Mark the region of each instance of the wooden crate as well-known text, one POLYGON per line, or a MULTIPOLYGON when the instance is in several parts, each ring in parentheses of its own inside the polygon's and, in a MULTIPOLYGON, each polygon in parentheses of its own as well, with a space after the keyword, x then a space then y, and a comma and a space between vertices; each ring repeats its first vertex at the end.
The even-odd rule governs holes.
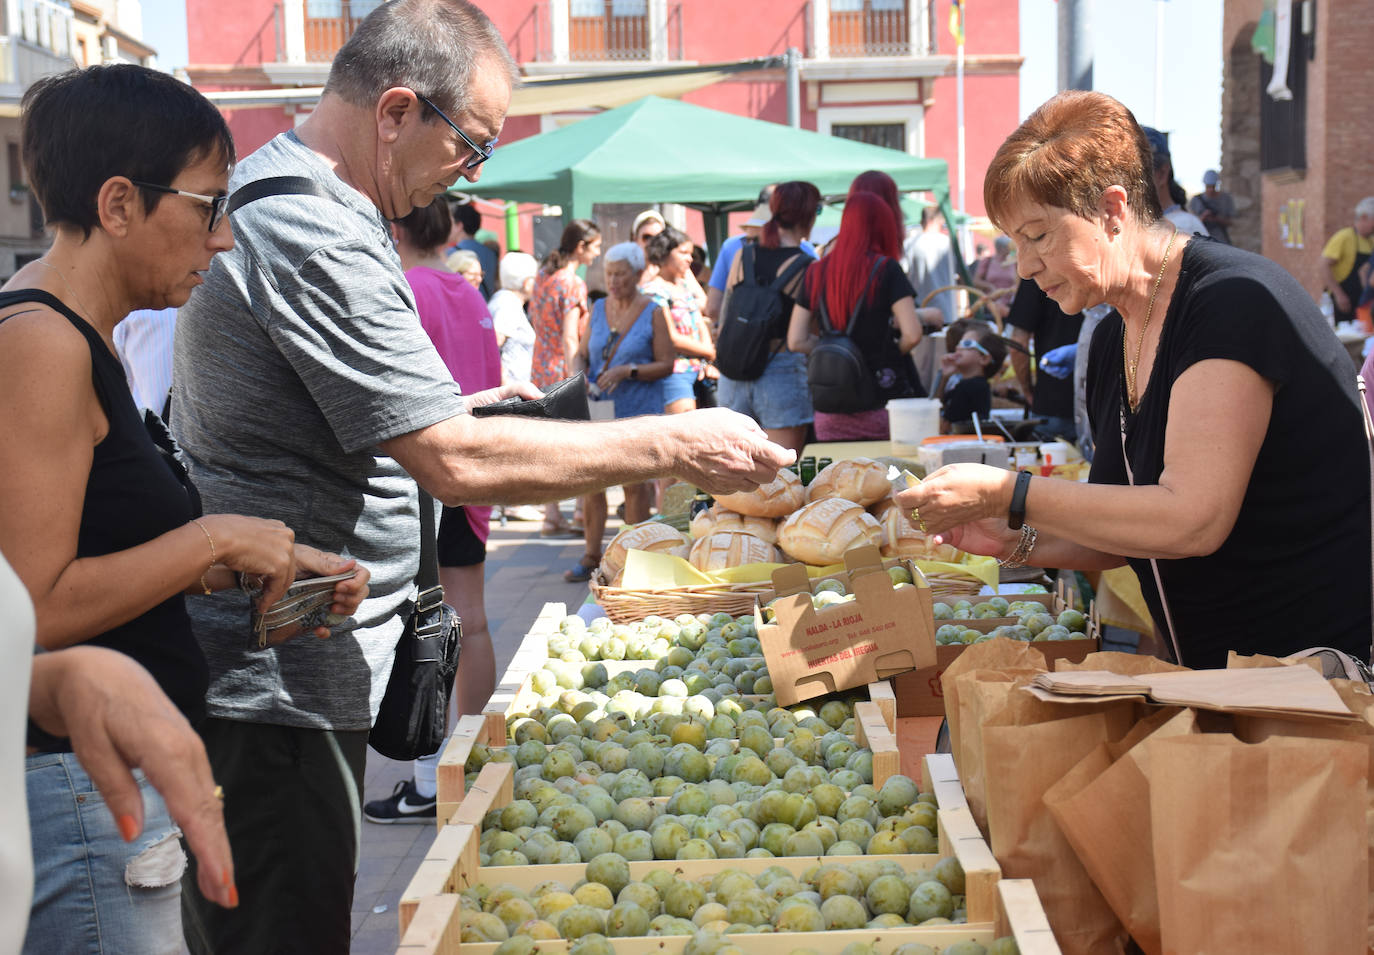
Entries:
POLYGON ((996 938, 1010 934, 1014 936, 1021 955, 1061 955, 1061 950, 1057 943, 1035 889, 1033 881, 1029 879, 1007 879, 998 883, 998 916, 996 924, 996 938))
POLYGON ((922 776, 920 788, 922 792, 932 792, 936 795, 939 808, 944 809, 967 808, 967 801, 952 755, 935 753, 925 756, 922 766, 922 776))
MULTIPOLYGON (((423 899, 432 895, 456 892, 476 882, 505 883, 531 887, 550 878, 571 884, 584 876, 585 863, 480 868, 478 847, 482 821, 488 811, 511 803, 513 796, 513 764, 488 764, 437 839, 401 897, 399 912, 403 935, 423 899)), ((1001 869, 983 841, 966 808, 939 812, 940 855, 901 854, 881 857, 914 869, 928 869, 943 856, 956 855, 965 870, 969 922, 991 922, 995 916, 995 888, 1001 869)), ((630 863, 632 877, 641 878, 649 872, 669 866, 685 873, 718 871, 722 864, 756 874, 774 864, 799 872, 814 864, 848 864, 870 856, 825 856, 713 860, 644 861, 630 863)))
MULTIPOLYGON (((566 614, 562 603, 547 603, 535 623, 526 635, 483 712, 487 727, 484 742, 495 747, 507 743, 507 724, 510 717, 528 712, 536 695, 530 685, 530 677, 548 661, 547 637, 557 631, 558 625, 566 614)), ((896 732, 897 700, 891 685, 887 680, 867 685, 868 700, 878 705, 890 730, 896 732)), ((653 667, 656 661, 650 660, 601 661, 610 675, 653 667)), ((807 701, 818 706, 822 700, 807 701)), ((763 664, 761 656, 756 659, 763 664)))

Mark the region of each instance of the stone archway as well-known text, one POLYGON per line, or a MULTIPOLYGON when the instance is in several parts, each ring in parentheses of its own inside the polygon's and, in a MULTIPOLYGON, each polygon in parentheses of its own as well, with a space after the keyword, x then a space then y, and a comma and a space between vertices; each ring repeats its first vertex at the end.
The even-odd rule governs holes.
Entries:
POLYGON ((1261 126, 1258 105, 1261 94, 1259 56, 1251 49, 1250 42, 1258 22, 1247 18, 1231 35, 1227 44, 1222 97, 1222 188, 1233 196, 1236 206, 1236 221, 1229 231, 1234 245, 1257 253, 1261 252, 1262 242, 1261 162, 1260 157, 1261 126))

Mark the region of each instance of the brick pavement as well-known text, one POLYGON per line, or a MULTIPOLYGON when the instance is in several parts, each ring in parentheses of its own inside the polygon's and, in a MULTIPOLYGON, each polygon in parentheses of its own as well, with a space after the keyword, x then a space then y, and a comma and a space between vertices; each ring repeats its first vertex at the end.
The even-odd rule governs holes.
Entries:
MULTIPOLYGON (((545 602, 563 602, 574 608, 586 597, 587 585, 565 583, 561 574, 584 553, 581 539, 542 539, 539 522, 512 522, 503 528, 493 522, 486 568, 486 606, 494 649, 498 679, 545 602)), ((397 902, 435 836, 434 825, 378 825, 363 821, 361 858, 354 899, 352 952, 356 955, 378 955, 395 952, 398 942, 397 902)), ((387 796, 397 782, 409 776, 411 764, 392 761, 369 750, 365 781, 365 801, 387 796)), ((617 489, 608 494, 612 514, 608 523, 608 538, 621 526, 612 513, 620 498, 617 489)))

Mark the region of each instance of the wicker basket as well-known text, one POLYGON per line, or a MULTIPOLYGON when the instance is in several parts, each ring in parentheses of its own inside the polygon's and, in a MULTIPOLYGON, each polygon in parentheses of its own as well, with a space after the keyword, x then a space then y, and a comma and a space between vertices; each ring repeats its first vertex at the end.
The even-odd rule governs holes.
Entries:
POLYGON ((957 599, 970 597, 979 593, 984 585, 982 580, 971 576, 956 574, 931 573, 926 575, 931 591, 932 599, 942 601, 951 598, 957 599))
POLYGON ((750 613, 753 609, 758 595, 771 589, 771 582, 758 582, 743 584, 703 584, 656 590, 638 590, 609 586, 599 569, 593 574, 590 585, 592 598, 614 623, 632 623, 653 614, 670 619, 680 614, 692 614, 725 612, 735 616, 750 613))

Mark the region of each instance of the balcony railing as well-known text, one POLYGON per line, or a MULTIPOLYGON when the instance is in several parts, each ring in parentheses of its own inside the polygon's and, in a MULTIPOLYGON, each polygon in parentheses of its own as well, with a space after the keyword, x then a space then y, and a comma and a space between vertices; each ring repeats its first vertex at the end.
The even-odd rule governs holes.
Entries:
POLYGON ((65 58, 71 55, 72 12, 70 7, 47 0, 20 0, 18 6, 20 30, 16 31, 27 42, 42 48, 60 58, 65 58))
POLYGON ((507 40, 513 53, 520 61, 553 62, 642 62, 683 60, 682 3, 665 3, 661 0, 566 0, 562 3, 540 0, 507 40), (655 35, 655 9, 661 19, 655 35))
POLYGON ((308 62, 330 62, 340 48, 352 35, 358 24, 380 4, 383 0, 305 0, 304 25, 305 57, 308 62))
POLYGON ((908 7, 908 0, 830 0, 829 25, 829 51, 831 57, 840 58, 879 56, 906 56, 912 53, 908 7))

